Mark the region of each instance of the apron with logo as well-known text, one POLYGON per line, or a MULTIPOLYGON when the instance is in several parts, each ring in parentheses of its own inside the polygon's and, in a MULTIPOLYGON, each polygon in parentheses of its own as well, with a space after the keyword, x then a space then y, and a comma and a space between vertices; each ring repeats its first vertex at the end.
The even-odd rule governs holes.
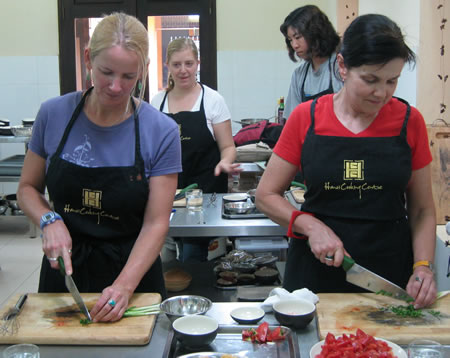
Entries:
MULTIPOLYGON (((332 229, 337 236, 343 241, 344 247, 358 264, 399 285, 405 287, 412 272, 413 257, 411 235, 405 205, 405 191, 411 175, 411 151, 407 141, 407 126, 410 110, 408 103, 404 102, 407 108, 403 124, 398 136, 390 137, 341 137, 316 135, 314 127, 314 110, 317 99, 311 103, 311 125, 308 130, 302 150, 301 162, 308 189, 305 195, 305 202, 302 206, 303 211, 312 213, 332 229)), ((365 290, 346 282, 344 270, 340 267, 329 267, 315 258, 305 240, 291 238, 285 275, 284 286, 289 291, 305 287, 315 292, 361 292, 365 290)))
MULTIPOLYGON (((133 165, 121 167, 83 167, 60 158, 71 129, 83 108, 87 96, 93 88, 90 88, 84 95, 74 111, 56 151, 51 157, 46 177, 46 184, 55 211, 61 215, 72 237, 72 252, 73 278, 80 292, 100 292, 106 287, 111 285, 118 276, 125 264, 141 229, 149 192, 148 182, 145 176, 145 168, 140 149, 139 120, 134 101, 130 100, 134 110, 135 140, 135 161, 133 165)), ((150 269, 143 277, 135 292, 159 292, 164 297, 166 296, 161 261, 159 256, 150 269)), ((63 277, 59 271, 51 268, 45 256, 42 263, 39 287, 39 292, 67 292, 63 277)))
MULTIPOLYGON (((200 84, 202 88, 202 97, 199 111, 194 112, 188 111, 183 111, 176 113, 167 113, 167 115, 174 119, 177 123, 179 127, 182 149, 182 164, 183 170, 178 177, 178 187, 183 188, 193 183, 197 183, 204 193, 226 193, 228 190, 228 174, 222 173, 218 176, 214 175, 215 166, 220 162, 220 152, 217 144, 207 126, 207 121, 204 108, 204 87, 200 84)), ((160 111, 163 111, 164 105, 167 98, 167 91, 160 107, 160 111)))

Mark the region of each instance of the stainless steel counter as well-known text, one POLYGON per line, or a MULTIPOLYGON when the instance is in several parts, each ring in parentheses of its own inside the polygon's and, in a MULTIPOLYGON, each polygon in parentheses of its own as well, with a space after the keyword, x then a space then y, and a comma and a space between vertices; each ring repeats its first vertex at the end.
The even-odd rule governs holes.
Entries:
POLYGON ((222 197, 228 194, 217 194, 217 199, 214 204, 209 204, 210 200, 211 194, 203 194, 203 210, 198 212, 191 212, 185 208, 177 208, 171 220, 168 235, 176 237, 203 237, 226 236, 282 236, 286 235, 287 229, 280 226, 268 218, 248 219, 228 219, 222 218, 222 197))
MULTIPOLYGON (((77 358, 81 357, 86 358, 124 358, 128 357, 137 358, 168 358, 163 356, 168 334, 171 327, 170 322, 164 314, 159 315, 149 344, 144 346, 62 346, 40 345, 40 353, 41 357, 50 358, 58 358, 62 357, 69 358, 77 358)), ((259 305, 258 303, 238 302, 225 303, 214 303, 210 311, 206 314, 218 320, 219 324, 225 325, 236 324, 231 318, 229 313, 234 308, 242 306, 259 305)), ((302 358, 308 358, 310 349, 318 340, 317 329, 315 319, 306 329, 296 331, 300 349, 300 354, 302 358)), ((266 314, 264 320, 271 324, 278 324, 273 315, 274 314, 266 314)), ((1 352, 8 346, 2 345, 0 350, 1 352)))

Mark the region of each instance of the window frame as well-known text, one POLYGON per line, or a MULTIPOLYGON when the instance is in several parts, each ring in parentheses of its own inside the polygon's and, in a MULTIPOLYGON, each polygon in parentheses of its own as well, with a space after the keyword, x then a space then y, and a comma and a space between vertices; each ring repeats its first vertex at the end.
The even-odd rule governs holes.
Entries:
MULTIPOLYGON (((216 0, 58 0, 59 58, 60 94, 62 95, 76 90, 75 43, 75 29, 74 22, 75 18, 101 17, 115 11, 121 11, 137 17, 147 29, 147 16, 200 14, 200 42, 201 46, 200 55, 200 77, 202 82, 213 89, 217 89, 217 51, 216 28, 216 0)), ((148 88, 144 99, 148 100, 148 88)))

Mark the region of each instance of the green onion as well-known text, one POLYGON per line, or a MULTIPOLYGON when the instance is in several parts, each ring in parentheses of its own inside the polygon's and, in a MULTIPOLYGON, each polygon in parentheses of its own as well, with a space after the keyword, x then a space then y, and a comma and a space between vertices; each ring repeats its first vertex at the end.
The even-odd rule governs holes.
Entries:
POLYGON ((134 306, 130 307, 124 312, 123 317, 132 317, 149 315, 156 314, 160 312, 160 305, 158 304, 155 304, 147 306, 139 307, 134 306))

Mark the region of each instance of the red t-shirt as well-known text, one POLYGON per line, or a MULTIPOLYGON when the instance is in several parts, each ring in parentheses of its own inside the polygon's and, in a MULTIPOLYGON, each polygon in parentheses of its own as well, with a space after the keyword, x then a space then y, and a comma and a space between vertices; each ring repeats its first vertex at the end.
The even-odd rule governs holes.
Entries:
MULTIPOLYGON (((369 127, 357 134, 352 133, 338 120, 333 109, 333 94, 320 97, 316 103, 315 114, 315 134, 325 136, 354 137, 378 137, 399 136, 406 115, 406 105, 393 97, 381 110, 369 127)), ((274 149, 274 153, 294 165, 300 167, 301 153, 306 134, 311 124, 310 108, 312 101, 308 101, 297 106, 291 114, 274 149)), ((412 170, 420 169, 431 163, 432 158, 429 146, 425 121, 419 111, 412 106, 407 126, 407 141, 411 149, 412 170)))

